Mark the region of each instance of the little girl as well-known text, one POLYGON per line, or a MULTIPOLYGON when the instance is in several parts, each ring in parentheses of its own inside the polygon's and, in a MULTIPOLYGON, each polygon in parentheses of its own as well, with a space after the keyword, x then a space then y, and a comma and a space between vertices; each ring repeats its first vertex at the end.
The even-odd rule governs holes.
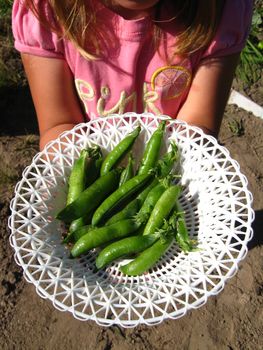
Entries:
POLYGON ((78 123, 101 116, 132 111, 139 113, 148 112, 167 115, 200 127, 206 132, 217 136, 240 53, 245 44, 251 20, 253 4, 253 0, 79 0, 15 0, 13 7, 13 30, 16 49, 20 51, 30 87, 38 119, 40 134, 40 149, 44 147, 48 141, 55 139, 60 133, 71 128, 78 123))

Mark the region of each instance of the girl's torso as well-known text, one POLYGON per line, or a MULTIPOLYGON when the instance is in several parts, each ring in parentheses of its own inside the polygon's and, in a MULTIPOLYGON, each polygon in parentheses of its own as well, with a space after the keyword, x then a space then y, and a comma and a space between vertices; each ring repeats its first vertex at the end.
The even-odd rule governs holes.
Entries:
MULTIPOLYGON (((156 114, 165 114, 175 118, 180 108, 187 97, 193 75, 201 59, 218 57, 241 51, 244 45, 248 32, 252 9, 252 0, 226 0, 221 21, 216 35, 207 50, 193 54, 188 57, 180 57, 176 56, 172 59, 168 59, 176 42, 178 30, 176 21, 169 19, 174 16, 164 11, 162 17, 164 22, 160 24, 165 30, 164 40, 160 40, 160 45, 157 51, 152 39, 152 24, 149 17, 142 18, 137 20, 126 20, 103 6, 99 7, 97 14, 99 16, 102 27, 101 32, 106 34, 101 36, 105 49, 103 55, 98 60, 88 60, 82 56, 72 43, 65 39, 59 39, 56 34, 43 27, 30 11, 22 7, 20 0, 15 0, 13 10, 13 29, 15 40, 15 46, 19 51, 47 57, 61 58, 66 60, 72 72, 79 97, 84 107, 87 119, 92 119, 98 116, 106 116, 112 113, 122 113, 133 111, 138 113, 149 112, 156 114)), ((53 17, 51 10, 47 5, 46 12, 52 21, 53 17)), ((45 6, 42 1, 39 6, 45 6)))

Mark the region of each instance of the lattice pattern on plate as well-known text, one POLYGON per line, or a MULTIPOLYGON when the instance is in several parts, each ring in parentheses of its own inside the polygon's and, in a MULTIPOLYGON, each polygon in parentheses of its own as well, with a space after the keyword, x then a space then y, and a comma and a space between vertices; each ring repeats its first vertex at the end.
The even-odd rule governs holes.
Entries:
POLYGON ((70 260, 68 248, 61 244, 62 224, 54 218, 55 213, 65 205, 67 186, 67 178, 75 158, 79 155, 81 149, 88 145, 99 144, 106 153, 140 123, 143 131, 135 146, 137 159, 140 159, 144 145, 161 119, 168 118, 163 116, 157 118, 150 114, 137 115, 130 113, 122 116, 115 115, 105 118, 100 118, 77 126, 71 131, 62 134, 60 138, 48 145, 43 152, 37 154, 29 167, 25 169, 21 181, 16 185, 14 197, 10 205, 12 214, 9 219, 9 226, 11 230, 10 242, 15 251, 16 262, 22 266, 26 280, 34 284, 37 292, 40 296, 51 300, 56 308, 71 312, 78 320, 95 320, 98 324, 107 326, 117 324, 126 327, 133 327, 143 323, 149 325, 157 324, 168 318, 176 319, 184 315, 189 309, 197 308, 206 303, 208 296, 218 294, 224 287, 225 281, 237 271, 239 261, 244 258, 247 252, 247 243, 252 237, 251 224, 255 215, 251 207, 252 195, 247 189, 247 180, 241 173, 238 163, 230 157, 229 152, 212 137, 206 135, 199 129, 175 120, 169 120, 166 135, 164 149, 168 147, 170 140, 176 140, 181 154, 179 167, 182 174, 181 183, 184 189, 179 199, 186 213, 186 221, 190 234, 198 239, 199 251, 183 254, 174 242, 164 257, 149 273, 139 277, 128 277, 121 274, 118 267, 126 261, 121 260, 100 271, 95 270, 96 250, 79 259, 70 260))

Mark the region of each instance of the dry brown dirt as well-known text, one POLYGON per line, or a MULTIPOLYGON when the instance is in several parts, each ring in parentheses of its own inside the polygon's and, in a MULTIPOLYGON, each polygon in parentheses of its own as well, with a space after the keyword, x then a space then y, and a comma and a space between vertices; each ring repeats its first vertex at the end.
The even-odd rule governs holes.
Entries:
POLYGON ((41 299, 36 292, 34 286, 25 281, 21 268, 14 262, 12 249, 8 240, 10 234, 7 223, 10 213, 9 204, 14 192, 15 183, 20 179, 23 170, 29 163, 38 150, 38 142, 37 127, 28 90, 22 89, 15 91, 1 92, 0 106, 2 113, 2 124, 0 140, 0 270, 0 350, 21 349, 31 350, 39 349, 91 349, 118 350, 139 349, 222 350, 260 350, 263 345, 263 251, 262 240, 263 218, 263 200, 262 196, 263 180, 263 121, 233 106, 228 106, 225 115, 219 139, 220 143, 227 147, 232 157, 239 162, 241 170, 248 180, 248 186, 254 197, 253 207, 255 211, 255 220, 253 224, 254 236, 249 245, 249 250, 245 259, 240 263, 238 273, 228 281, 223 291, 215 297, 211 297, 204 306, 177 320, 168 320, 157 326, 139 326, 133 329, 125 329, 115 326, 103 328, 91 321, 83 322, 77 320, 69 313, 63 313, 55 309, 50 301, 41 299), (240 136, 235 135, 228 125, 242 125, 243 131, 239 128, 240 136))

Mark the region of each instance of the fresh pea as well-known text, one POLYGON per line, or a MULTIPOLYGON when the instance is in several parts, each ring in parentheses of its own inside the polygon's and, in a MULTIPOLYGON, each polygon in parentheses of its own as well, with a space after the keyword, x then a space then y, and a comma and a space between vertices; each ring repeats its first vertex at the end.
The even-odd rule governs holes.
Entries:
POLYGON ((129 134, 113 148, 113 150, 109 152, 107 156, 105 158, 102 164, 100 173, 101 175, 102 176, 109 172, 109 171, 119 163, 131 148, 133 145, 141 130, 141 126, 138 126, 134 131, 129 134))
POLYGON ((197 240, 190 239, 189 235, 184 216, 184 212, 180 205, 178 201, 177 202, 169 217, 165 222, 161 229, 157 231, 160 235, 161 239, 171 235, 174 236, 177 243, 180 248, 185 252, 196 251, 197 240))
POLYGON ((156 170, 156 176, 143 191, 139 193, 137 197, 126 205, 122 210, 118 212, 109 219, 106 223, 106 225, 131 217, 137 213, 143 204, 150 190, 154 188, 158 183, 162 181, 162 179, 168 176, 172 169, 175 163, 178 159, 178 149, 175 143, 172 142, 170 151, 163 155, 162 159, 158 159, 156 170))
POLYGON ((68 235, 64 238, 63 243, 68 243, 74 241, 76 241, 74 233, 76 231, 82 227, 88 225, 91 221, 91 217, 92 219, 93 212, 91 212, 87 214, 74 220, 70 223, 68 231, 68 235))
POLYGON ((89 168, 86 171, 87 174, 86 179, 86 188, 90 186, 95 180, 97 180, 100 175, 100 171, 103 160, 103 157, 101 149, 98 145, 91 147, 92 151, 91 149, 90 159, 91 159, 89 168))
POLYGON ((134 195, 144 186, 152 179, 153 175, 149 174, 144 174, 135 176, 120 187, 104 200, 101 204, 96 210, 92 218, 92 222, 91 222, 93 226, 97 226, 108 219, 106 218, 109 217, 111 212, 112 212, 133 195, 134 195))
POLYGON ((74 220, 88 214, 92 211, 111 193, 117 188, 119 181, 120 169, 114 169, 105 175, 99 178, 91 185, 87 189, 83 191, 75 201, 68 205, 57 214, 56 218, 70 224, 74 220))
POLYGON ((92 214, 93 213, 88 213, 88 214, 76 219, 71 222, 69 228, 69 232, 73 232, 82 227, 86 225, 91 222, 92 214))
POLYGON ((152 211, 148 221, 145 227, 144 234, 143 232, 144 235, 151 234, 155 233, 156 230, 162 227, 163 224, 165 219, 167 219, 172 210, 175 206, 177 201, 177 199, 181 191, 181 187, 177 185, 172 185, 166 189, 160 197, 154 207, 152 211))
POLYGON ((146 147, 143 154, 140 166, 138 172, 138 174, 143 174, 148 173, 149 170, 155 167, 157 160, 158 160, 161 147, 165 128, 166 122, 167 121, 162 121, 152 135, 147 143, 146 147))
POLYGON ((184 218, 180 217, 177 220, 177 228, 176 241, 179 246, 184 252, 188 252, 192 250, 193 248, 193 241, 191 242, 184 218))
POLYGON ((196 249, 197 241, 190 238, 185 219, 184 211, 179 202, 178 201, 174 209, 176 219, 173 220, 176 221, 176 234, 175 238, 178 245, 184 252, 187 252, 192 251, 196 249))
MULTIPOLYGON (((158 160, 156 168, 156 176, 142 192, 133 200, 126 205, 123 210, 118 212, 109 219, 106 223, 108 225, 123 219, 131 217, 137 213, 143 204, 146 198, 149 193, 158 183, 163 181, 164 178, 167 178, 173 167, 175 162, 178 158, 178 149, 175 143, 171 143, 171 150, 163 155, 162 159, 158 160)), ((163 187, 163 191, 167 186, 163 182, 164 189, 163 187)), ((141 213, 146 210, 145 206, 141 213)), ((153 203, 150 204, 153 206, 153 203)))
POLYGON ((131 153, 130 154, 128 159, 128 163, 127 165, 122 172, 120 178, 119 187, 120 187, 126 182, 132 178, 133 178, 134 174, 133 168, 134 164, 134 159, 131 153))
POLYGON ((96 267, 99 269, 104 267, 109 264, 113 261, 121 257, 132 254, 138 253, 144 250, 150 246, 160 237, 157 233, 152 235, 142 236, 134 236, 125 238, 112 243, 107 246, 101 251, 96 259, 96 267))
POLYGON ((86 234, 89 230, 94 229, 94 227, 90 225, 84 225, 80 227, 73 231, 71 231, 63 241, 63 243, 77 242, 80 238, 81 237, 86 234))
POLYGON ((164 241, 160 239, 157 240, 153 245, 146 249, 141 253, 133 260, 129 263, 125 265, 121 266, 120 270, 125 274, 131 276, 135 276, 140 275, 147 271, 157 263, 158 261, 164 254, 170 246, 173 240, 173 239, 172 235, 164 241))
POLYGON ((143 191, 138 194, 137 197, 127 204, 123 209, 119 211, 107 220, 105 224, 106 225, 112 224, 119 221, 133 217, 139 211, 151 189, 158 183, 158 181, 155 177, 146 187, 143 191))
POLYGON ((176 162, 179 158, 178 148, 176 144, 173 142, 171 142, 171 150, 163 155, 162 158, 158 160, 156 167, 156 176, 159 178, 163 178, 168 176, 172 170, 176 162))
POLYGON ((166 189, 169 185, 169 181, 166 184, 166 181, 162 181, 158 183, 151 189, 146 198, 141 208, 136 216, 136 219, 139 220, 147 222, 157 202, 166 189))
POLYGON ((133 217, 139 210, 140 208, 140 202, 138 198, 135 198, 130 202, 121 210, 119 211, 108 219, 105 224, 106 225, 110 225, 119 221, 133 217))
POLYGON ((99 146, 90 147, 81 151, 78 159, 74 162, 69 178, 68 183, 67 206, 71 203, 76 199, 77 199, 81 192, 83 192, 87 185, 87 182, 90 177, 90 171, 92 167, 93 169, 93 164, 96 160, 101 154, 99 146))
POLYGON ((132 219, 125 219, 127 220, 120 221, 114 224, 108 226, 104 226, 99 228, 95 228, 91 230, 88 229, 87 233, 80 237, 78 241, 74 245, 71 251, 71 257, 77 257, 83 254, 92 249, 100 246, 106 243, 115 239, 120 238, 126 237, 136 231, 140 226, 140 225, 136 220, 132 219))

